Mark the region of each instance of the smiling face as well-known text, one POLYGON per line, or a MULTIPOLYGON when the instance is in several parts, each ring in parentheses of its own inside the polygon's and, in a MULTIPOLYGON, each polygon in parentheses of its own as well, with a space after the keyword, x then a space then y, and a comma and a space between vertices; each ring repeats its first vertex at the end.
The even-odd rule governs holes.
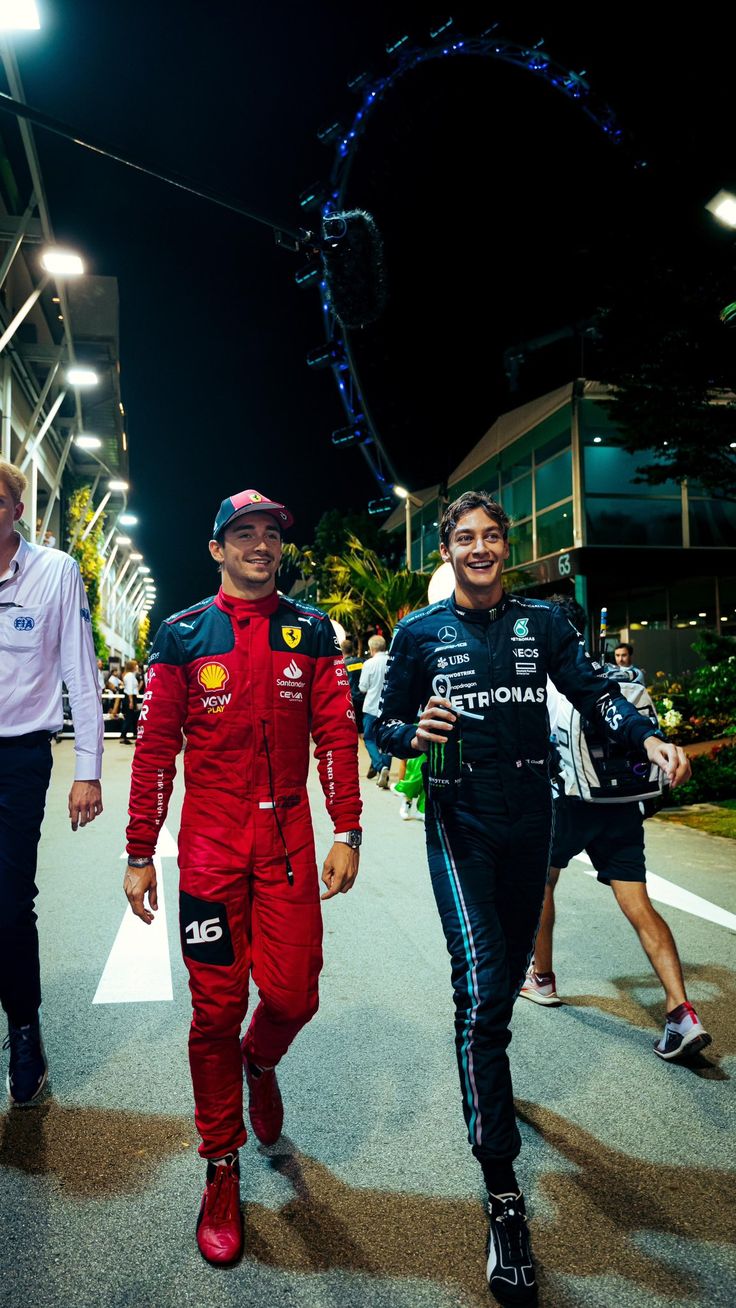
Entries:
POLYGON ((502 595, 501 577, 505 560, 509 554, 508 542, 504 539, 502 527, 480 507, 461 515, 451 533, 448 545, 439 544, 442 560, 451 564, 455 577, 455 596, 460 606, 470 608, 491 608, 498 602, 502 595))
POLYGON ((280 527, 272 515, 264 512, 254 511, 242 515, 226 527, 221 541, 211 540, 209 546, 211 555, 222 566, 222 586, 225 594, 251 599, 263 598, 274 590, 276 573, 281 560, 282 544, 280 527))

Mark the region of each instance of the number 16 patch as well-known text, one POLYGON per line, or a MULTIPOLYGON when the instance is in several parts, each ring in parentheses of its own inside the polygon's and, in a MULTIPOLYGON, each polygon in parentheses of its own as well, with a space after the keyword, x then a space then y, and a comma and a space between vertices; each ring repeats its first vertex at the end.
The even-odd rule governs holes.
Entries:
POLYGON ((181 890, 180 895, 180 930, 182 949, 184 956, 197 962, 213 965, 228 966, 234 962, 234 954, 226 907, 224 903, 197 898, 181 890))

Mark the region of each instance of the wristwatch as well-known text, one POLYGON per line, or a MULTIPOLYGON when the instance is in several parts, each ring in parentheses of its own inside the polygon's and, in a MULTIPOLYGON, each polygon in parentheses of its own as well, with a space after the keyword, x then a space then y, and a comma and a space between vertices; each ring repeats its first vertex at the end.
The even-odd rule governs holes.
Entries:
POLYGON ((129 867, 138 868, 142 868, 147 866, 153 862, 153 856, 128 856, 127 862, 129 867))
POLYGON ((362 832, 359 828, 340 833, 335 833, 333 838, 335 842, 344 843, 353 849, 357 849, 361 846, 362 840, 362 832))

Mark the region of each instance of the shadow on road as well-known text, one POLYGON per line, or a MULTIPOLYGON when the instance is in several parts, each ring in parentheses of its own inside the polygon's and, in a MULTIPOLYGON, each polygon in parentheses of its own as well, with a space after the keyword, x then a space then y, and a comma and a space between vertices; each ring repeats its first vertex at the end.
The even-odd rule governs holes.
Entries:
POLYGON ((659 1296, 670 1295, 679 1302, 686 1296, 699 1297, 701 1288, 695 1275, 643 1251, 629 1236, 646 1231, 677 1236, 683 1241, 700 1241, 731 1244, 736 1230, 736 1197, 732 1173, 699 1166, 689 1168, 654 1164, 613 1149, 570 1121, 534 1103, 516 1100, 517 1115, 542 1136, 545 1142, 578 1168, 577 1172, 548 1172, 540 1174, 537 1185, 556 1208, 558 1216, 548 1221, 534 1221, 535 1248, 548 1274, 557 1272, 581 1276, 618 1275, 659 1296))
POLYGON ((160 1164, 167 1156, 193 1149, 195 1142, 190 1122, 185 1118, 151 1115, 132 1112, 64 1106, 51 1098, 34 1108, 9 1110, 2 1121, 0 1141, 0 1165, 34 1175, 49 1174, 60 1190, 82 1198, 101 1198, 145 1190, 151 1186, 151 1168, 160 1164))
MULTIPOLYGON (((708 1057, 701 1055, 677 1063, 677 1067, 683 1067, 704 1079, 719 1080, 731 1079, 719 1064, 720 1058, 736 1053, 736 972, 720 964, 686 966, 686 983, 703 1021, 713 1038, 708 1057), (715 1058, 711 1056, 711 1049, 715 1051, 715 1058)), ((655 975, 648 971, 646 974, 617 977, 610 979, 618 992, 616 996, 584 995, 564 996, 565 1006, 594 1009, 639 1028, 650 1028, 659 1035, 664 1015, 661 986, 655 975)))
MULTIPOLYGON (((730 1173, 699 1166, 688 1168, 654 1164, 611 1148, 572 1122, 535 1103, 517 1101, 517 1115, 576 1170, 541 1172, 535 1188, 554 1209, 551 1218, 533 1217, 532 1226, 543 1297, 560 1304, 560 1277, 619 1276, 639 1289, 681 1300, 699 1293, 699 1282, 690 1271, 645 1251, 635 1237, 644 1232, 660 1233, 687 1241, 729 1242, 736 1227, 736 1195, 730 1173)), ((483 1274, 486 1224, 482 1205, 474 1198, 447 1198, 349 1185, 284 1138, 263 1160, 291 1185, 294 1197, 278 1208, 245 1201, 246 1260, 305 1278, 336 1270, 375 1278, 421 1280, 443 1287, 466 1308, 487 1308, 489 1297, 483 1274)), ((46 1173, 57 1188, 85 1201, 147 1191, 152 1185, 152 1171, 169 1157, 193 1147, 189 1124, 184 1118, 61 1106, 51 1100, 34 1110, 8 1112, 1 1126, 0 1165, 34 1175, 46 1173)), ((192 1202, 201 1178, 192 1168, 192 1202)))

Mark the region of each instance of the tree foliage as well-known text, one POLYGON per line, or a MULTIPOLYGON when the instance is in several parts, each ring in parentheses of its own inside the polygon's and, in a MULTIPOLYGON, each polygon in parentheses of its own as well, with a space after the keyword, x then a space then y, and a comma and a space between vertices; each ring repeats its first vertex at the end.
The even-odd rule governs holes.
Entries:
POLYGON ((321 603, 330 617, 363 631, 371 624, 380 627, 385 635, 389 637, 400 618, 427 602, 428 575, 403 569, 396 570, 382 562, 375 552, 363 546, 357 538, 351 537, 348 552, 332 560, 331 570, 334 586, 330 594, 322 596, 321 603))
POLYGON ((286 545, 283 550, 291 564, 306 581, 317 581, 317 602, 333 619, 362 638, 368 629, 378 626, 388 638, 401 617, 426 603, 428 575, 395 568, 381 559, 376 551, 365 546, 359 538, 351 533, 344 533, 344 552, 318 557, 316 549, 286 545))
POLYGON ((135 657, 140 666, 147 661, 150 644, 150 617, 148 613, 144 613, 139 619, 137 637, 135 647, 135 657))
POLYGON ((92 631, 97 658, 108 660, 109 651, 100 627, 101 617, 100 580, 104 563, 101 549, 104 532, 105 514, 100 515, 86 539, 81 539, 84 530, 94 516, 94 506, 92 500, 92 489, 88 484, 75 489, 70 499, 67 512, 67 533, 71 543, 69 553, 78 563, 85 586, 90 610, 92 631))
POLYGON ((697 251, 687 259, 676 252, 650 254, 621 278, 599 315, 599 379, 617 388, 609 407, 629 452, 642 452, 641 480, 654 484, 686 478, 697 480, 712 494, 736 499, 736 450, 729 447, 736 438, 736 337, 721 323, 720 314, 725 302, 733 299, 734 272, 724 273, 720 248, 707 252, 697 251))

